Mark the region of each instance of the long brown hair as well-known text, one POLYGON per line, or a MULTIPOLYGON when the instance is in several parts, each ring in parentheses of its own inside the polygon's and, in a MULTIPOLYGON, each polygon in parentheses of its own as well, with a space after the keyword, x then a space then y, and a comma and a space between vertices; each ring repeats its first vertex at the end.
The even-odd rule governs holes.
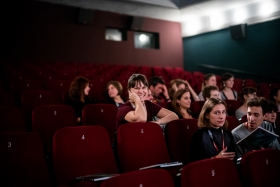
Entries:
MULTIPOLYGON (((179 91, 175 92, 174 97, 172 103, 173 111, 178 114, 183 115, 182 112, 181 114, 180 106, 177 101, 178 100, 180 100, 183 94, 185 94, 187 92, 191 93, 190 92, 188 89, 183 89, 181 90, 177 90, 179 91)), ((192 116, 192 113, 190 109, 189 108, 186 110, 188 114, 192 116)))
MULTIPOLYGON (((198 127, 200 128, 205 127, 209 128, 211 127, 210 122, 211 121, 207 118, 205 117, 212 111, 215 106, 219 104, 223 104, 227 110, 227 107, 226 102, 220 99, 216 98, 209 98, 204 104, 198 118, 198 127)), ((222 128, 226 130, 227 130, 228 124, 227 120, 225 120, 225 122, 222 128)))
POLYGON ((74 79, 71 83, 69 90, 69 97, 74 100, 78 100, 79 101, 84 102, 85 98, 85 95, 84 90, 89 83, 89 81, 88 79, 84 77, 79 76, 75 78, 74 79))

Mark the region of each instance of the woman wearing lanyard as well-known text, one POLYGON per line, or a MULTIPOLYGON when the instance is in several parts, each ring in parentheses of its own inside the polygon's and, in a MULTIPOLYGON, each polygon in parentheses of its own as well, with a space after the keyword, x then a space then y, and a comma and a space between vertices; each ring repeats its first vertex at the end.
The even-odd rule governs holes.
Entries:
POLYGON ((210 158, 227 158, 231 160, 235 159, 235 149, 233 137, 230 131, 227 131, 228 122, 226 120, 226 104, 223 100, 215 98, 209 98, 205 103, 200 113, 198 121, 198 125, 199 129, 194 132, 191 143, 191 160, 194 161, 210 158))

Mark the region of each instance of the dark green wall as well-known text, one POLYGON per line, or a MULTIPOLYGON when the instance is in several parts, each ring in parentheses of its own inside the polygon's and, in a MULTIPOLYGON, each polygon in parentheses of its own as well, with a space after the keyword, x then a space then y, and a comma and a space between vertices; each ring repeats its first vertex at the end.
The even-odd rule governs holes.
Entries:
POLYGON ((229 28, 213 32, 190 37, 183 38, 184 62, 184 69, 190 71, 201 71, 204 73, 214 73, 220 75, 225 72, 231 72, 238 78, 253 78, 257 80, 257 82, 263 81, 272 82, 280 82, 280 19, 275 20, 258 24, 247 26, 247 31, 246 40, 238 41, 231 39, 229 28), (203 65, 210 65, 215 67, 206 67, 203 65), (236 70, 242 71, 240 73, 236 70))

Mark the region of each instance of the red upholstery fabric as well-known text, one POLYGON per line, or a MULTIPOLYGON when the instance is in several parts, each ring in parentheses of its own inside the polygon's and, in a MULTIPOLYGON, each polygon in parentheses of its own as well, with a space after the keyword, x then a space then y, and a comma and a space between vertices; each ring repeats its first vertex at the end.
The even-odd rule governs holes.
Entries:
POLYGON ((171 177, 169 173, 166 171, 162 169, 151 169, 147 170, 135 171, 122 174, 119 176, 111 178, 107 180, 102 183, 101 187, 124 187, 128 186, 143 187, 173 187, 174 185, 171 177))
POLYGON ((231 131, 239 125, 239 122, 235 116, 227 116, 226 119, 227 120, 229 125, 228 126, 228 131, 231 131))
POLYGON ((206 187, 204 186, 213 187, 225 187, 223 186, 232 187, 241 187, 241 185, 236 167, 233 161, 226 159, 218 158, 220 159, 207 159, 191 163, 183 167, 181 175, 181 187, 206 187))
POLYGON ((58 100, 59 101, 62 103, 62 95, 67 92, 69 91, 70 85, 72 80, 50 80, 49 82, 48 80, 47 86, 47 90, 52 91, 55 93, 58 100))
POLYGON ((26 130, 26 122, 23 115, 22 111, 17 107, 13 106, 0 106, 0 116, 1 120, 0 127, 0 132, 25 132, 26 130))
POLYGON ((172 161, 178 161, 183 162, 184 165, 190 162, 190 144, 192 137, 193 132, 197 129, 199 129, 197 125, 198 121, 197 119, 178 119, 180 120, 175 120, 168 123, 165 128, 165 137, 170 156, 172 161))
POLYGON ((193 113, 193 117, 195 118, 199 118, 198 117, 203 106, 205 102, 206 101, 192 101, 190 108, 190 109, 193 113))
POLYGON ((75 184, 75 178, 80 176, 101 173, 118 173, 118 172, 113 152, 108 135, 105 128, 100 126, 80 126, 78 127, 68 127, 58 130, 55 134, 53 140, 53 162, 54 170, 58 185, 68 185, 75 184))
POLYGON ((249 187, 261 187, 265 186, 274 187, 279 187, 280 185, 280 158, 280 150, 266 149, 265 150, 261 150, 255 151, 245 154, 242 158, 241 162, 242 180, 244 181, 244 185, 248 186, 249 187))
POLYGON ((1 186, 9 187, 10 186, 30 186, 34 187, 38 186, 43 187, 50 185, 50 180, 49 176, 46 162, 40 137, 37 134, 29 132, 11 132, 7 133, 1 133, 0 136, 0 170, 1 186))
POLYGON ((22 94, 21 99, 21 108, 28 124, 28 130, 32 129, 31 128, 31 123, 32 113, 33 109, 34 109, 39 106, 55 104, 59 104, 59 102, 57 100, 54 92, 45 90, 29 90, 31 91, 26 91, 22 94))
POLYGON ((126 172, 135 170, 139 170, 139 168, 151 165, 164 163, 172 161, 169 157, 162 130, 158 124, 151 122, 141 123, 143 122, 136 122, 132 123, 125 124, 120 126, 117 133, 117 142, 118 154, 121 168, 122 172, 126 172))
POLYGON ((4 90, 0 90, 0 106, 17 106, 16 100, 13 94, 13 92, 4 90))
POLYGON ((233 116, 235 116, 235 112, 241 105, 241 103, 239 101, 235 100, 225 100, 225 101, 227 104, 227 111, 228 115, 233 116))
POLYGON ((78 125, 75 113, 75 111, 72 107, 65 105, 47 105, 45 106, 40 106, 34 109, 32 113, 32 131, 35 132, 40 135, 40 136, 42 140, 45 151, 50 152, 50 149, 53 136, 57 130, 65 127, 76 126, 78 125))
POLYGON ((111 104, 89 104, 91 105, 87 105, 83 108, 82 115, 82 125, 100 125, 106 128, 107 131, 111 142, 113 142, 114 137, 116 129, 116 118, 118 110, 118 109, 115 105, 111 104))

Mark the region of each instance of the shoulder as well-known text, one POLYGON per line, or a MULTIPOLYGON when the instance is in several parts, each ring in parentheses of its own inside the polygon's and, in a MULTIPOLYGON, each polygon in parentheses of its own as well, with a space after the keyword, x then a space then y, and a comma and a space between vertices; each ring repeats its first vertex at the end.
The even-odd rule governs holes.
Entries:
POLYGON ((232 130, 231 133, 234 134, 232 135, 237 134, 241 131, 243 131, 247 129, 244 127, 244 123, 243 123, 241 124, 232 130))
POLYGON ((273 131, 273 127, 272 126, 269 122, 265 121, 263 121, 261 125, 261 127, 269 131, 273 131))

